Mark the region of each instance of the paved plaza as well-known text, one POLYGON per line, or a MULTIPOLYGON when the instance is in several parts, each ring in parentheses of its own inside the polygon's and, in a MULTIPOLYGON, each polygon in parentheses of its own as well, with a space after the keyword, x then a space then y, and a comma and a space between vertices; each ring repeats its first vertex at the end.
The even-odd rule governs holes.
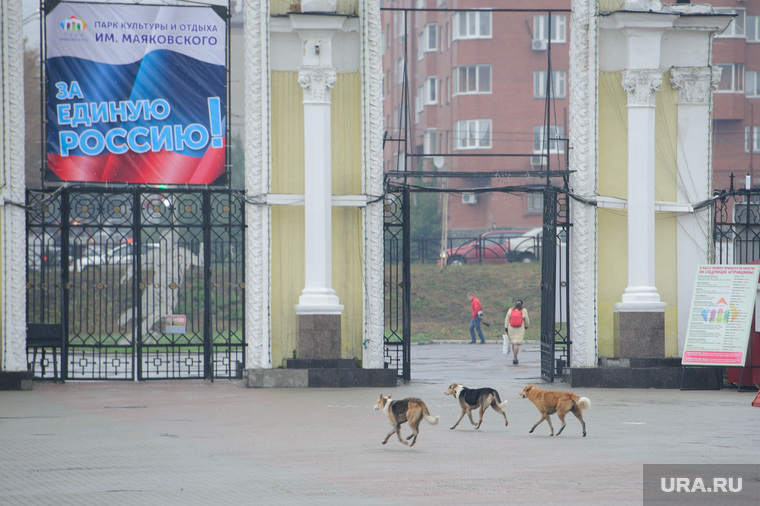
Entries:
POLYGON ((540 415, 529 400, 518 397, 523 385, 531 383, 554 389, 567 388, 560 382, 549 385, 540 380, 539 351, 521 350, 517 367, 497 344, 432 344, 412 347, 412 382, 383 392, 397 398, 420 396, 441 419, 439 425, 422 424, 416 446, 409 448, 392 437, 385 446, 380 443, 391 428, 384 414, 372 409, 381 389, 247 389, 242 381, 70 382, 63 384, 35 383, 33 391, 0 391, 0 505, 324 504, 329 505, 446 504, 642 504, 642 464, 760 464, 760 408, 750 406, 755 394, 736 390, 700 391, 621 389, 574 389, 592 402, 585 414, 588 436, 583 439, 579 422, 570 414, 561 436, 551 438, 545 422, 531 435, 527 432, 540 415), (449 429, 459 414, 458 404, 443 392, 450 382, 495 387, 507 401, 508 428, 497 413, 489 410, 477 432, 465 418, 455 430, 449 429))

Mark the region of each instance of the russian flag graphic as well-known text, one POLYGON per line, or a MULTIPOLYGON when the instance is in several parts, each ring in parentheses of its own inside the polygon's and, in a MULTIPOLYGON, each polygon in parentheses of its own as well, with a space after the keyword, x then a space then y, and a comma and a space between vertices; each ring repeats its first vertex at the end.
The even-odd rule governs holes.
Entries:
POLYGON ((226 93, 226 23, 213 8, 60 3, 45 17, 48 27, 46 79, 46 158, 48 171, 60 180, 73 181, 163 184, 211 184, 225 173, 226 93))

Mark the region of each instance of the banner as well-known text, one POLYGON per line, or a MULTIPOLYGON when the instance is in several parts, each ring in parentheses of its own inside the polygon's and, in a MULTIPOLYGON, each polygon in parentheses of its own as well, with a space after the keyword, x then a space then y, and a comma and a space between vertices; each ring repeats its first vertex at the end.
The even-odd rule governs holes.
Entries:
POLYGON ((226 115, 226 11, 218 7, 200 7, 76 3, 61 2, 52 6, 46 14, 46 159, 48 180, 164 184, 212 184, 225 173, 226 115))
POLYGON ((745 361, 760 271, 760 265, 700 265, 696 276, 682 361, 683 365, 743 366, 745 361))

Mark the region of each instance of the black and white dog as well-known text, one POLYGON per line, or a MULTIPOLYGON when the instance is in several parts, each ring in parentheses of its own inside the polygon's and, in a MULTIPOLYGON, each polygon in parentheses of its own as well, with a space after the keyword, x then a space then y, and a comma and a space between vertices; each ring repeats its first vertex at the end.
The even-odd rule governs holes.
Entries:
POLYGON ((498 391, 492 388, 487 387, 475 389, 470 389, 460 384, 452 383, 445 392, 445 394, 454 396, 459 402, 461 410, 458 418, 451 429, 455 429, 463 417, 466 413, 475 429, 478 429, 482 423, 485 410, 490 406, 496 411, 503 415, 505 422, 505 427, 509 424, 505 413, 502 408, 505 407, 508 401, 501 401, 498 391), (478 408, 480 409, 479 417, 479 421, 476 425, 472 416, 472 410, 478 408))

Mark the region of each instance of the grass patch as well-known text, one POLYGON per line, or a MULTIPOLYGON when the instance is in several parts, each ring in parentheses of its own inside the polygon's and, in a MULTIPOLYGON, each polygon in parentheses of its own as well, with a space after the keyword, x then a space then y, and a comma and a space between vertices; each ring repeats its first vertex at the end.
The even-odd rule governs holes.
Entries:
POLYGON ((511 263, 496 265, 475 265, 451 266, 441 271, 439 266, 416 264, 411 266, 411 310, 412 342, 428 342, 432 340, 469 340, 469 325, 471 318, 471 307, 466 295, 470 291, 476 294, 483 307, 485 321, 491 324, 490 328, 482 326, 486 339, 500 339, 504 331, 503 325, 507 310, 517 298, 522 299, 530 317, 531 325, 526 333, 526 340, 540 340, 541 296, 540 286, 541 278, 541 263, 534 262, 529 264, 511 263))

